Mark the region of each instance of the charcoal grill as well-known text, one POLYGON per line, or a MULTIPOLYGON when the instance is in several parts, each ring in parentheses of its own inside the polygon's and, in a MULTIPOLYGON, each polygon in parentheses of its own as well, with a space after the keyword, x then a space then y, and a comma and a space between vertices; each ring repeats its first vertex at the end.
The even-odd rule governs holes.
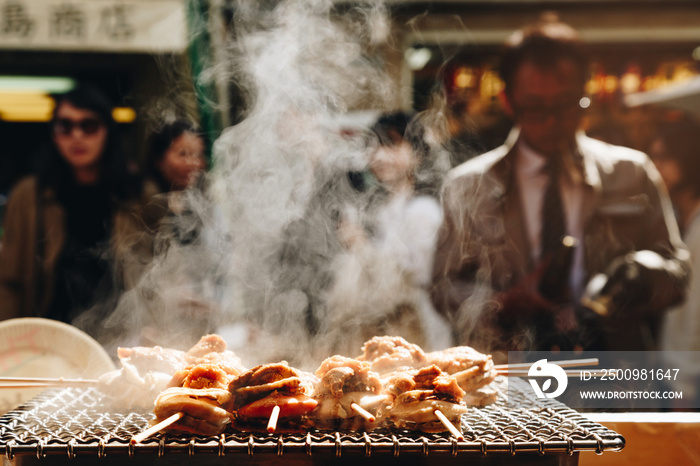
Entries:
POLYGON ((269 464, 278 461, 285 464, 349 463, 376 464, 398 463, 425 464, 577 464, 579 451, 620 451, 626 443, 623 437, 554 400, 535 400, 526 382, 518 379, 496 381, 500 399, 491 406, 471 409, 461 418, 465 441, 458 441, 447 434, 429 434, 382 429, 367 433, 359 432, 346 433, 313 431, 295 434, 245 433, 229 429, 220 436, 211 437, 159 434, 135 445, 129 443, 131 437, 145 429, 153 415, 149 412, 122 412, 107 408, 105 395, 96 388, 68 388, 48 391, 0 418, 0 452, 4 451, 5 461, 14 464, 64 464, 68 458, 71 464, 192 464, 196 458, 196 464, 269 464))

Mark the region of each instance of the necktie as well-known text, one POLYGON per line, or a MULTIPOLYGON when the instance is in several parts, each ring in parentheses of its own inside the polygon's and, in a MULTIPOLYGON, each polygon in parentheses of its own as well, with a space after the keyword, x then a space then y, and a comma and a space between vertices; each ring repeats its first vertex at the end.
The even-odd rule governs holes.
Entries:
POLYGON ((556 253, 560 247, 562 239, 566 233, 566 225, 565 214, 563 210, 560 188, 558 167, 554 163, 549 163, 545 170, 550 174, 543 201, 542 210, 541 252, 540 257, 544 259, 556 253))

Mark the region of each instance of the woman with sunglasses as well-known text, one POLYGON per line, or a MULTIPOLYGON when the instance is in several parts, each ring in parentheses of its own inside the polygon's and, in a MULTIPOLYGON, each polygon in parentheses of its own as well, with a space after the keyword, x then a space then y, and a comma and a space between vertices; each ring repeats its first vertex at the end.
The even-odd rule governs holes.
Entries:
POLYGON ((83 85, 57 98, 51 125, 51 144, 36 175, 20 180, 10 195, 4 221, 3 249, 0 253, 0 319, 35 316, 50 318, 73 324, 80 315, 84 325, 78 325, 91 333, 92 323, 98 326, 114 306, 120 290, 137 274, 130 275, 130 265, 141 263, 133 256, 149 247, 140 243, 146 237, 140 199, 146 199, 140 178, 132 172, 122 151, 112 115, 112 105, 104 94, 95 88, 83 85))

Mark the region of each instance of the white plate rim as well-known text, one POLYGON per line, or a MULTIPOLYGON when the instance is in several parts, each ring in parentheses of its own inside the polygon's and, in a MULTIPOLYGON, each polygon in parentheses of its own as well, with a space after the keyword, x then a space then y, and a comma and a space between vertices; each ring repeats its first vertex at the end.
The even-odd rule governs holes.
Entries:
POLYGON ((56 335, 70 341, 78 342, 78 345, 66 345, 59 348, 50 345, 51 341, 42 341, 47 345, 39 347, 68 358, 81 357, 75 354, 75 349, 81 346, 89 351, 89 366, 86 370, 96 376, 98 371, 106 372, 116 369, 114 362, 107 352, 99 343, 86 333, 75 327, 59 321, 35 317, 24 317, 11 319, 0 322, 0 354, 11 350, 7 346, 7 339, 3 337, 14 330, 24 328, 33 328, 50 335, 56 335))

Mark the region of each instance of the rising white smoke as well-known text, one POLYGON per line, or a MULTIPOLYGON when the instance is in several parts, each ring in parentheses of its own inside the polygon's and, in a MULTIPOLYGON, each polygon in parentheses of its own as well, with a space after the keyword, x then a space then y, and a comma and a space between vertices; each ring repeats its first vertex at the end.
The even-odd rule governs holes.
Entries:
MULTIPOLYGON (((282 359, 310 368, 333 350, 358 354, 362 339, 376 330, 382 312, 395 308, 406 289, 393 258, 363 253, 369 260, 350 256, 338 239, 339 221, 351 211, 361 223, 371 212, 377 192, 356 190, 346 174, 365 168, 370 150, 365 135, 350 137, 339 132, 339 117, 354 108, 390 109, 397 93, 377 51, 387 44, 390 20, 382 3, 370 1, 358 7, 337 7, 329 0, 247 1, 234 3, 234 30, 226 49, 228 68, 219 67, 212 75, 225 76, 243 92, 246 105, 245 119, 224 131, 215 144, 212 170, 208 177, 206 195, 194 191, 185 193, 181 202, 186 208, 166 221, 166 235, 159 238, 159 255, 148 266, 138 285, 123 296, 115 314, 102 325, 117 345, 144 344, 187 348, 205 331, 220 331, 248 365, 282 359), (355 338, 341 343, 342 336, 355 338)), ((404 320, 415 329, 415 315, 396 316, 397 322, 404 320)))
POLYGON ((333 279, 332 262, 339 249, 335 225, 345 204, 349 202, 363 203, 347 181, 346 172, 362 168, 368 159, 362 140, 343 138, 337 126, 338 117, 348 110, 372 99, 381 106, 390 98, 390 82, 381 66, 366 55, 368 49, 382 44, 388 31, 386 13, 378 3, 340 14, 333 9, 333 1, 281 1, 272 7, 254 2, 236 3, 236 35, 231 46, 232 62, 236 64, 234 78, 248 93, 249 111, 243 122, 225 131, 216 144, 213 194, 219 200, 225 230, 233 237, 227 272, 230 281, 243 289, 243 303, 230 303, 229 312, 243 315, 262 331, 256 351, 273 360, 276 352, 285 357, 313 352, 319 337, 313 334, 314 322, 323 318, 327 310, 323 294, 333 279))

